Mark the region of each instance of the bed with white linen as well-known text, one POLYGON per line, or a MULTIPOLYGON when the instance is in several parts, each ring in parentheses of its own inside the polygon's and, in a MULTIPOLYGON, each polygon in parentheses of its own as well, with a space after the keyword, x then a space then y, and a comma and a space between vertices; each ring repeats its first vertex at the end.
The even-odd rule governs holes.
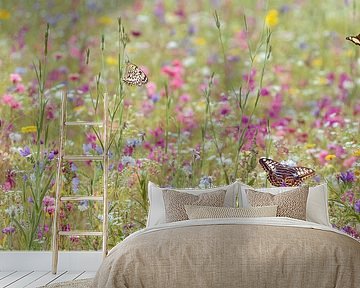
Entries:
MULTIPOLYGON (((337 287, 341 288, 352 287, 360 287, 360 245, 356 240, 330 227, 328 219, 326 186, 322 185, 310 188, 306 206, 306 221, 284 217, 221 218, 215 219, 195 219, 166 223, 162 190, 150 182, 149 187, 150 209, 148 223, 148 227, 131 235, 111 250, 98 271, 92 287, 130 287, 220 287, 224 288, 239 287, 277 287, 337 287)), ((233 207, 239 195, 240 206, 247 206, 245 189, 250 187, 238 183, 223 187, 226 192, 224 206, 233 207)), ((286 189, 262 190, 274 194, 283 193, 286 189)), ((185 190, 184 192, 200 195, 205 190, 185 190)))

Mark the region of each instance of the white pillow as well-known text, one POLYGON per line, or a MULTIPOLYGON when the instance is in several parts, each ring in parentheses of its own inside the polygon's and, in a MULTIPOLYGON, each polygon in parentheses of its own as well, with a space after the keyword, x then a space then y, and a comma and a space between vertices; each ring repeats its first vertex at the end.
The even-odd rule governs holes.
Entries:
MULTIPOLYGON (((148 195, 150 204, 147 221, 147 227, 152 227, 159 224, 166 223, 165 212, 165 207, 164 203, 162 190, 167 190, 170 188, 161 188, 155 184, 149 181, 148 188, 148 195)), ((235 182, 229 185, 217 187, 206 189, 170 189, 175 191, 189 193, 195 195, 199 195, 205 193, 221 190, 226 190, 224 205, 226 207, 235 207, 236 200, 236 196, 239 192, 240 186, 238 182, 235 182)))
MULTIPOLYGON (((312 222, 328 226, 331 226, 329 219, 328 208, 328 201, 327 184, 326 183, 313 187, 309 187, 309 192, 307 201, 306 212, 306 220, 312 222)), ((294 189, 296 187, 283 187, 261 188, 253 188, 243 183, 239 182, 240 190, 239 197, 240 207, 250 207, 246 196, 245 189, 254 189, 260 192, 265 192, 273 194, 277 194, 294 189)))

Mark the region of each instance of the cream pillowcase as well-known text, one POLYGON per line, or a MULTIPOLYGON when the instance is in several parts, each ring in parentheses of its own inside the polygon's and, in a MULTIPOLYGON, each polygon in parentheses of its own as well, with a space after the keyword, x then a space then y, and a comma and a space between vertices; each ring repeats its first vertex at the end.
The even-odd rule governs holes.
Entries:
POLYGON ((306 220, 306 210, 307 200, 309 189, 308 187, 299 187, 276 195, 269 193, 259 192, 255 190, 250 189, 246 189, 246 193, 249 204, 253 207, 255 206, 259 206, 278 205, 277 212, 276 216, 283 217, 287 217, 302 220, 306 220))
POLYGON ((218 207, 201 206, 185 205, 185 209, 189 219, 194 219, 217 218, 239 218, 262 217, 275 217, 277 212, 277 205, 269 206, 256 207, 244 208, 218 207))
POLYGON ((223 206, 226 193, 226 191, 222 190, 200 194, 201 195, 194 195, 187 193, 170 190, 163 190, 163 196, 165 207, 165 214, 166 222, 173 222, 185 220, 189 219, 185 209, 185 205, 217 206, 218 207, 223 206))
MULTIPOLYGON (((306 221, 308 221, 328 226, 331 226, 329 219, 328 208, 328 198, 327 185, 328 184, 324 183, 316 186, 309 187, 309 192, 307 200, 306 211, 306 221)), ((280 193, 294 189, 294 187, 283 187, 261 188, 254 188, 243 183, 239 182, 239 201, 241 207, 250 207, 245 192, 246 189, 252 189, 261 192, 270 193, 276 195, 280 193)))
MULTIPOLYGON (((149 209, 147 221, 147 227, 152 227, 159 224, 166 223, 165 214, 165 207, 163 197, 163 190, 169 190, 169 188, 161 188, 155 184, 149 181, 148 186, 149 209)), ((228 207, 236 207, 236 198, 238 194, 240 189, 240 185, 237 181, 233 183, 225 186, 221 186, 213 188, 205 189, 171 189, 179 192, 183 192, 195 195, 199 195, 205 193, 221 190, 225 190, 226 192, 225 198, 223 206, 228 207)))

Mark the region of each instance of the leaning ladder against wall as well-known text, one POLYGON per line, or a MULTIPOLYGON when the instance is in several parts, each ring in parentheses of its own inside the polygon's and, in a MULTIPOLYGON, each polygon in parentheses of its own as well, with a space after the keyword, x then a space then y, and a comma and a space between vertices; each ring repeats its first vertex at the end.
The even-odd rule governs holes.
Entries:
POLYGON ((103 98, 104 104, 103 122, 91 122, 81 121, 71 122, 67 121, 67 114, 66 110, 67 98, 67 94, 63 92, 62 96, 60 124, 60 137, 59 154, 56 181, 56 189, 55 212, 53 223, 52 244, 52 273, 57 274, 59 246, 59 240, 60 236, 98 236, 102 237, 102 255, 104 259, 107 253, 107 251, 108 204, 107 200, 108 168, 109 165, 108 150, 107 120, 108 116, 108 95, 105 93, 103 98), (102 161, 103 167, 103 192, 102 196, 97 196, 93 195, 87 196, 61 196, 62 186, 62 169, 64 161, 90 161, 102 161), (63 231, 59 230, 59 215, 61 202, 66 201, 83 201, 81 200, 99 201, 103 201, 103 226, 102 231, 63 231), (66 135, 66 126, 97 126, 103 128, 103 154, 98 156, 86 155, 65 155, 64 146, 66 135))

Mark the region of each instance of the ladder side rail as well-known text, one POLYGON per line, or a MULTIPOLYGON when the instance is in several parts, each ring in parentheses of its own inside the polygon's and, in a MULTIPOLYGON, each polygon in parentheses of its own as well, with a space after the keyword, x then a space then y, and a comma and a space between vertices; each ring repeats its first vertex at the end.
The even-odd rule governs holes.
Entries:
POLYGON ((60 205, 60 195, 62 187, 61 171, 62 169, 62 159, 64 152, 64 146, 65 128, 66 108, 67 94, 63 92, 62 95, 61 109, 60 126, 60 138, 58 160, 56 182, 55 208, 54 219, 53 223, 52 254, 52 273, 55 274, 57 273, 58 257, 58 251, 59 237, 58 233, 59 227, 59 218, 58 220, 60 205))
POLYGON ((108 135, 108 129, 107 125, 108 115, 108 96, 106 92, 104 95, 104 116, 103 123, 104 121, 103 130, 103 141, 104 149, 103 153, 104 157, 103 166, 103 218, 103 235, 102 252, 103 260, 106 256, 107 252, 108 225, 108 199, 107 195, 108 185, 108 170, 109 166, 108 135))

